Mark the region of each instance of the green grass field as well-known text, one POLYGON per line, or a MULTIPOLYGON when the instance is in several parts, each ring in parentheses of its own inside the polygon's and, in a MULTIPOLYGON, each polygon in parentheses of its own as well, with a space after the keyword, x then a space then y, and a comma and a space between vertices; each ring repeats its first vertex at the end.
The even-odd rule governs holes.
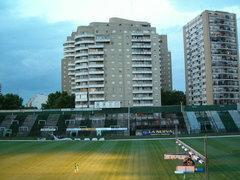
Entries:
MULTIPOLYGON (((179 161, 163 160, 163 154, 169 152, 175 152, 176 148, 174 140, 141 140, 137 141, 116 141, 94 142, 72 142, 68 141, 64 142, 27 142, 5 141, 0 142, 0 179, 45 179, 87 179, 142 179, 184 179, 183 175, 178 175, 174 174, 175 166, 181 162, 179 161), (74 167, 77 162, 79 166, 79 171, 75 174, 74 167)), ((210 165, 209 163, 210 179, 225 180, 233 180, 240 179, 240 137, 232 138, 217 138, 208 140, 209 157, 210 165)), ((183 140, 198 150, 202 151, 203 139, 183 140)), ((199 173, 197 174, 187 174, 185 179, 204 179, 204 174, 199 173)))

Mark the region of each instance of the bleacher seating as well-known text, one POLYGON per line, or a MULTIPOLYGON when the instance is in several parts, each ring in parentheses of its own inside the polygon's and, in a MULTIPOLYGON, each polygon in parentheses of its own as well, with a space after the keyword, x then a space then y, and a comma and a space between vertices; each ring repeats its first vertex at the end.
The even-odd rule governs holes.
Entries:
POLYGON ((45 129, 45 127, 50 128, 57 128, 57 124, 60 116, 60 114, 49 114, 48 119, 47 117, 46 123, 44 127, 45 129))
POLYGON ((14 121, 17 116, 18 115, 7 115, 2 122, 0 126, 1 127, 6 129, 10 129, 11 124, 12 126, 12 121, 14 121))
POLYGON ((218 112, 223 123, 225 127, 228 132, 237 132, 238 130, 237 126, 236 125, 228 112, 229 111, 220 111, 222 112, 218 112))
POLYGON ((225 127, 222 122, 220 118, 218 113, 216 112, 218 111, 207 111, 207 113, 209 117, 212 122, 213 127, 215 127, 215 129, 218 133, 220 131, 224 131, 226 130, 225 127))
POLYGON ((81 115, 77 114, 72 114, 70 118, 71 119, 66 119, 65 121, 67 124, 67 128, 76 128, 81 126, 81 121, 85 120, 84 119, 81 115))
POLYGON ((184 123, 185 121, 186 128, 189 135, 191 132, 191 128, 189 123, 188 120, 186 113, 187 112, 182 112, 184 123))
POLYGON ((235 110, 230 110, 228 111, 236 125, 240 130, 240 115, 239 111, 235 110))
POLYGON ((200 131, 200 124, 197 119, 195 113, 190 111, 191 112, 186 112, 187 118, 190 126, 191 132, 192 133, 199 133, 200 131))
POLYGON ((25 135, 29 134, 37 118, 37 115, 35 114, 31 114, 27 116, 23 123, 19 128, 19 130, 18 134, 21 135, 25 135))
POLYGON ((104 127, 105 123, 105 117, 93 117, 91 118, 92 124, 92 126, 93 128, 104 127))

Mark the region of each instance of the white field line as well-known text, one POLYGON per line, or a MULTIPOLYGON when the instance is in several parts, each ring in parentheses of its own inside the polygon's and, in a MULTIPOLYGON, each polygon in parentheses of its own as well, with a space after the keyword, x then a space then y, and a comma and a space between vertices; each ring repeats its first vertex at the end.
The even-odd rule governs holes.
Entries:
MULTIPOLYGON (((144 140, 145 141, 162 140, 172 140, 177 139, 173 137, 171 138, 147 138, 131 139, 120 139, 104 140, 107 141, 140 141, 144 140)), ((0 142, 8 141, 15 142, 63 142, 61 141, 65 142, 67 141, 74 142, 78 142, 76 141, 82 142, 78 140, 73 141, 75 140, 70 141, 72 140, 57 141, 55 140, 0 140, 0 142)), ((227 138, 236 137, 240 137, 240 135, 221 135, 219 136, 208 136, 206 137, 210 139, 217 138, 227 138)), ((198 136, 194 137, 178 137, 178 139, 198 139, 205 138, 205 136, 198 136)), ((103 142, 105 141, 100 141, 103 142)), ((85 140, 84 142, 86 142, 85 140)), ((95 140, 94 142, 96 142, 95 140)))
MULTIPOLYGON (((148 138, 132 139, 121 139, 107 140, 110 141, 133 141, 148 140, 172 140, 177 138, 173 137, 171 138, 148 138)), ((207 136, 207 138, 227 138, 236 137, 240 137, 240 135, 222 135, 220 136, 207 136)), ((198 136, 194 137, 178 137, 178 139, 198 139, 205 138, 205 136, 198 136)))

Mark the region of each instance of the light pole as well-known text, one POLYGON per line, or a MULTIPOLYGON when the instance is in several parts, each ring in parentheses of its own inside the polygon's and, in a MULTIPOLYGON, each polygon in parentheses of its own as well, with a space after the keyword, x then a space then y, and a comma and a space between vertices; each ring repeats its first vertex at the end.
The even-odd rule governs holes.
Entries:
POLYGON ((128 99, 128 133, 130 137, 130 101, 128 99))
MULTIPOLYGON (((126 102, 128 102, 127 105, 128 110, 127 113, 127 124, 128 134, 130 137, 130 100, 121 100, 124 102, 128 101, 126 102)), ((123 108, 125 105, 124 103, 124 105, 123 108)))
POLYGON ((205 135, 204 141, 204 145, 205 159, 205 179, 208 180, 209 179, 208 164, 208 159, 207 144, 207 135, 205 135))

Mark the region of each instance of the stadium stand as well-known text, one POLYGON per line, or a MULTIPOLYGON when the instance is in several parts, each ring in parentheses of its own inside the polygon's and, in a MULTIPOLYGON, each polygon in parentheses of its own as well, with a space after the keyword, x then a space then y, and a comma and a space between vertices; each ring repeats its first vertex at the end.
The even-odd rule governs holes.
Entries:
POLYGON ((239 111, 235 110, 230 110, 228 111, 236 125, 240 130, 240 115, 239 111))
POLYGON ((199 133, 200 131, 200 123, 198 121, 194 112, 186 112, 187 117, 190 127, 191 131, 190 129, 191 133, 199 133))
POLYGON ((200 111, 202 112, 195 112, 196 115, 199 123, 200 123, 201 127, 201 132, 214 132, 215 128, 213 127, 212 122, 209 118, 206 112, 204 111, 200 111))
POLYGON ((92 126, 93 128, 104 127, 105 125, 105 116, 102 116, 96 117, 95 116, 90 118, 92 122, 92 126))
POLYGON ((212 122, 213 127, 215 127, 215 129, 217 132, 221 132, 226 130, 224 125, 221 120, 218 113, 216 112, 218 111, 207 111, 208 116, 212 122))
POLYGON ((13 121, 14 121, 17 116, 18 115, 7 115, 1 123, 0 128, 0 134, 3 136, 10 136, 12 133, 12 129, 10 129, 11 126, 13 121))
POLYGON ((223 123, 225 127, 228 132, 237 132, 238 130, 237 126, 236 125, 228 112, 229 111, 220 111, 222 112, 218 112, 223 123))
POLYGON ((28 114, 22 125, 20 126, 19 127, 18 135, 22 136, 25 135, 25 136, 29 134, 36 120, 38 115, 34 114, 30 114, 29 116, 28 114))
POLYGON ((48 119, 47 117, 46 123, 44 127, 45 128, 57 128, 57 124, 60 116, 60 114, 49 114, 48 119))
POLYGON ((67 120, 71 119, 71 115, 69 114, 61 114, 58 121, 57 126, 58 127, 57 132, 59 135, 64 136, 66 133, 66 129, 68 126, 68 122, 67 120))
MULTIPOLYGON (((218 133, 239 132, 240 122, 240 116, 237 105, 223 105, 219 106, 215 105, 213 106, 210 105, 206 106, 185 106, 149 107, 133 108, 87 109, 85 110, 81 109, 63 109, 41 110, 0 110, 0 136, 4 134, 6 128, 12 136, 24 136, 41 137, 43 132, 48 131, 47 129, 55 128, 54 133, 57 136, 67 136, 72 134, 67 132, 67 128, 99 128, 103 127, 108 128, 127 128, 130 120, 130 134, 136 134, 136 132, 141 132, 147 130, 174 130, 175 128, 174 120, 178 120, 178 124, 177 124, 179 132, 184 133, 209 133, 216 132, 218 133)), ((84 137, 96 137, 96 131, 89 129, 77 131, 75 137, 83 136, 84 137)), ((101 133, 104 135, 120 135, 124 135, 118 131, 106 131, 101 133)), ((53 133, 53 130, 50 130, 53 133)))
POLYGON ((10 127, 12 123, 13 119, 14 121, 17 116, 18 115, 7 115, 3 121, 2 122, 0 126, 1 127, 6 129, 10 129, 10 127))
POLYGON ((191 129, 187 116, 186 112, 182 112, 183 117, 186 127, 188 134, 192 133, 191 132, 191 129))
POLYGON ((67 128, 76 128, 81 126, 81 121, 84 121, 84 119, 82 115, 80 114, 72 114, 70 118, 71 119, 66 119, 65 122, 67 124, 67 128))

